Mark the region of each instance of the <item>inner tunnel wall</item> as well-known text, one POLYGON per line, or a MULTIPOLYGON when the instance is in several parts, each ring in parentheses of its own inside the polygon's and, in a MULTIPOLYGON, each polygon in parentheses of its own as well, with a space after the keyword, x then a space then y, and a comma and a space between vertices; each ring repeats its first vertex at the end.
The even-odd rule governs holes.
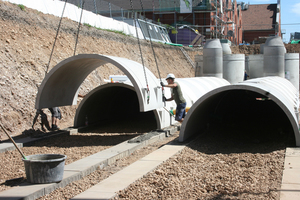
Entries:
POLYGON ((292 134, 294 142, 298 146, 300 145, 299 128, 297 115, 298 101, 297 92, 290 82, 285 79, 278 77, 266 77, 255 80, 247 81, 239 84, 221 87, 210 92, 201 97, 193 106, 187 114, 186 118, 182 124, 179 139, 182 142, 190 138, 203 133, 212 126, 225 128, 221 130, 223 131, 230 126, 235 128, 241 132, 241 134, 251 134, 261 132, 268 132, 275 137, 281 132, 288 134, 292 134), (278 85, 274 84, 276 81, 278 85))
POLYGON ((152 128, 156 129, 158 125, 153 111, 144 112, 140 112, 139 108, 139 104, 138 100, 137 95, 132 86, 125 84, 110 83, 100 86, 89 93, 80 104, 76 112, 74 120, 74 127, 82 127, 86 125, 86 120, 88 120, 88 125, 102 125, 109 122, 125 121, 129 120, 133 121, 135 120, 139 123, 150 122, 146 125, 152 124, 152 128))

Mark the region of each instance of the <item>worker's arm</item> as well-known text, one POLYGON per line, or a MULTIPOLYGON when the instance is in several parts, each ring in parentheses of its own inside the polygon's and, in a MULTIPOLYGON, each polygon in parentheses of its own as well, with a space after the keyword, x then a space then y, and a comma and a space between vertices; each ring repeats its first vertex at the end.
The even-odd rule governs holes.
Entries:
POLYGON ((174 100, 173 96, 170 98, 166 99, 166 101, 170 101, 174 100))
POLYGON ((177 83, 172 83, 170 84, 164 86, 166 87, 173 88, 177 87, 177 83))
POLYGON ((173 95, 171 95, 171 97, 167 99, 166 97, 165 100, 166 101, 170 101, 174 100, 173 95))

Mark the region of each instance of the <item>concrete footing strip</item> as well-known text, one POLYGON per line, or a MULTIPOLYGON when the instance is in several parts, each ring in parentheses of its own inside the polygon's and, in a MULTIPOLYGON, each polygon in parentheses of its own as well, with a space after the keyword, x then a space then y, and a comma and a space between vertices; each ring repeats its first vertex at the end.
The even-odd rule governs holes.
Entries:
POLYGON ((153 170, 161 164, 172 156, 180 152, 184 149, 185 145, 166 145, 161 148, 153 152, 148 155, 125 168, 109 177, 98 184, 94 186, 82 193, 72 198, 72 200, 89 199, 110 199, 116 196, 117 192, 125 189, 132 183, 136 181, 141 178, 149 172, 153 170))
POLYGON ((300 199, 300 158, 299 160, 300 154, 300 148, 287 148, 286 150, 284 166, 282 181, 280 192, 280 200, 300 199))
POLYGON ((40 184, 35 184, 25 183, 11 189, 4 191, 0 193, 0 199, 6 200, 8 199, 13 200, 22 199, 29 200, 33 200, 50 193, 56 189, 60 187, 64 187, 70 183, 79 180, 83 177, 93 172, 99 167, 104 167, 115 162, 118 159, 125 157, 129 155, 136 150, 162 139, 166 137, 166 133, 171 134, 175 133, 179 127, 173 126, 163 130, 167 131, 160 134, 152 137, 148 140, 143 141, 139 143, 129 143, 126 141, 115 146, 82 159, 65 166, 64 171, 63 179, 60 183, 40 184))

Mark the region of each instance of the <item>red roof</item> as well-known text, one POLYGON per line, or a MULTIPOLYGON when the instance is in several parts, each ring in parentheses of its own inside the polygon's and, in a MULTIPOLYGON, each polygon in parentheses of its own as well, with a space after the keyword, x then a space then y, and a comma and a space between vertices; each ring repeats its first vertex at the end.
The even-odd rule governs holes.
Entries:
POLYGON ((267 30, 274 29, 276 23, 277 5, 278 4, 261 4, 257 5, 249 5, 249 7, 247 10, 243 10, 242 13, 242 19, 243 29, 246 30, 267 30))

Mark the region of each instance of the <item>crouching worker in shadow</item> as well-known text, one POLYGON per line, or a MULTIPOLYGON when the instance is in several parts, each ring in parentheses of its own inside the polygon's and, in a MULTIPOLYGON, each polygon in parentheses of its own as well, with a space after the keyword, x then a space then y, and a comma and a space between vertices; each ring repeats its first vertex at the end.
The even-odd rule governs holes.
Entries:
POLYGON ((59 130, 58 123, 58 122, 62 117, 60 109, 57 107, 51 107, 53 108, 48 108, 50 111, 52 115, 52 126, 51 130, 56 131, 54 130, 59 130))
POLYGON ((39 115, 40 115, 41 123, 40 122, 41 128, 41 130, 45 132, 48 130, 50 131, 51 129, 48 121, 47 116, 43 111, 42 109, 37 109, 36 114, 33 121, 32 128, 33 129, 39 115))

